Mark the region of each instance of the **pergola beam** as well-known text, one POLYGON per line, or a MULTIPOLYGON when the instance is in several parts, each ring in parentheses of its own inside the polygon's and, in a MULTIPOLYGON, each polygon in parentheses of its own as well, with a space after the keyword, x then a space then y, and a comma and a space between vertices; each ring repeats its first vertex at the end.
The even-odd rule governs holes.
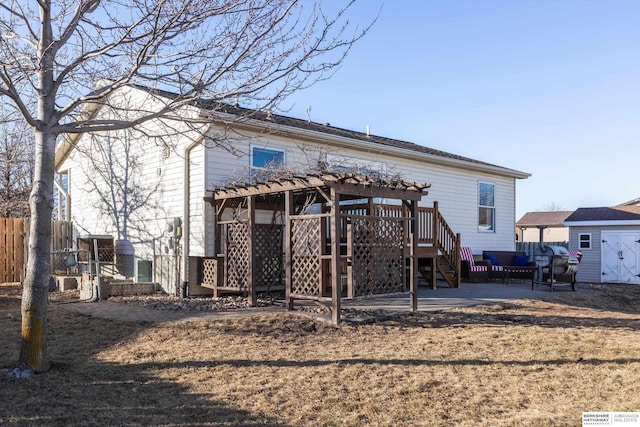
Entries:
POLYGON ((327 173, 322 175, 311 175, 278 180, 272 180, 261 183, 249 184, 241 186, 221 188, 208 192, 205 199, 210 201, 242 198, 250 196, 265 196, 292 191, 298 191, 314 189, 319 192, 322 197, 326 199, 330 189, 334 189, 343 196, 370 198, 377 197, 410 200, 420 200, 425 190, 431 186, 427 184, 409 183, 402 181, 389 181, 356 174, 337 174, 327 173))

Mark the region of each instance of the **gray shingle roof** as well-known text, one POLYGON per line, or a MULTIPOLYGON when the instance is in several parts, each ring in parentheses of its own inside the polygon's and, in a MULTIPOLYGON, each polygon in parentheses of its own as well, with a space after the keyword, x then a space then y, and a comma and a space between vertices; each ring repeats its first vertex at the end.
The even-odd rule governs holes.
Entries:
POLYGON ((221 107, 218 103, 216 110, 237 116, 269 123, 317 132, 356 140, 366 142, 379 144, 384 146, 398 148, 431 155, 456 160, 482 165, 505 169, 508 169, 501 166, 466 157, 420 145, 415 143, 395 139, 346 129, 333 126, 327 123, 323 124, 311 121, 275 114, 270 114, 241 107, 225 105, 221 107))
POLYGON ((599 221, 636 221, 640 220, 640 206, 617 206, 615 207, 604 207, 582 208, 577 209, 573 214, 566 218, 566 222, 599 221))
MULTIPOLYGON (((524 178, 530 176, 530 174, 490 163, 409 142, 365 133, 332 126, 328 123, 324 124, 277 114, 270 112, 260 111, 229 104, 215 100, 198 99, 191 103, 197 107, 214 112, 222 112, 236 117, 238 122, 256 120, 265 124, 272 124, 284 126, 336 136, 348 138, 360 141, 378 144, 383 146, 397 148, 439 157, 445 159, 455 160, 499 170, 508 175, 524 178)), ((133 85, 139 89, 174 100, 177 95, 166 91, 133 85)))

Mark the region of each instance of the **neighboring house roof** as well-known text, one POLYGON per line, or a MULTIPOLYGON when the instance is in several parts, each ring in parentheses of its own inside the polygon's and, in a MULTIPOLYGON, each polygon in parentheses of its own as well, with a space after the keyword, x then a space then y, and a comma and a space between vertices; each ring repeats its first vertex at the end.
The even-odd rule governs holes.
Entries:
POLYGON ((616 206, 640 206, 640 198, 636 198, 629 201, 622 203, 616 206))
POLYGON ((563 227, 567 217, 573 213, 573 211, 542 211, 540 212, 528 212, 519 219, 516 223, 516 227, 534 227, 538 225, 545 225, 549 227, 563 227))
MULTIPOLYGON (((272 113, 259 111, 209 100, 198 100, 191 104, 213 113, 213 122, 227 119, 232 126, 247 127, 283 136, 293 136, 315 141, 332 138, 332 142, 359 148, 354 142, 372 146, 377 146, 379 150, 391 151, 395 154, 418 160, 428 160, 453 166, 463 167, 520 179, 528 178, 531 174, 431 148, 410 142, 354 131, 306 120, 294 118, 272 113)), ((60 166, 71 150, 79 135, 71 135, 72 140, 58 146, 56 153, 56 168, 60 166)), ((165 91, 134 86, 139 89, 158 96, 174 99, 176 95, 165 91)))
POLYGON ((588 226, 603 225, 607 226, 616 225, 640 225, 640 206, 616 206, 612 207, 603 207, 579 208, 565 220, 565 225, 570 226, 588 226))

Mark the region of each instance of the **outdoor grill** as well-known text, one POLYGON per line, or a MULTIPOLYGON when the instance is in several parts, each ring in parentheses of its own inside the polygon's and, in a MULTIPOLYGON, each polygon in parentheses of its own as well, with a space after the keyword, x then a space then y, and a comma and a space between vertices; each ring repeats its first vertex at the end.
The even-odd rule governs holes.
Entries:
POLYGON ((578 259, 570 257, 568 249, 562 246, 548 245, 541 244, 537 246, 533 256, 535 264, 539 268, 549 268, 549 275, 556 276, 566 274, 572 274, 577 272, 578 264, 578 259))
POLYGON ((556 276, 570 275, 572 287, 575 291, 575 278, 582 253, 578 251, 576 256, 571 256, 569 250, 563 246, 551 245, 545 245, 543 239, 543 231, 546 226, 537 226, 540 230, 540 240, 533 253, 533 261, 538 269, 537 282, 540 283, 549 284, 552 291, 556 276), (546 272, 546 281, 544 280, 546 272))

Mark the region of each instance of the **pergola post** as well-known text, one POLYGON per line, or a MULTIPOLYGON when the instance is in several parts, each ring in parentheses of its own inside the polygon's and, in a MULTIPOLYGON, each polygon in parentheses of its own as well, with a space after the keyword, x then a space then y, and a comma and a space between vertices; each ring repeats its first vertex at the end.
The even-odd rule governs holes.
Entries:
POLYGON ((292 233, 291 219, 290 217, 293 211, 293 198, 292 191, 286 191, 284 194, 285 227, 284 232, 285 237, 284 241, 285 249, 285 297, 287 310, 293 310, 294 302, 291 296, 292 284, 292 249, 291 245, 292 233))
POLYGON ((417 201, 411 200, 409 206, 410 212, 408 224, 410 232, 410 263, 409 261, 410 267, 410 307, 412 312, 417 312, 418 292, 417 278, 418 268, 418 261, 417 257, 418 245, 418 238, 417 201))
POLYGON ((224 263, 225 258, 220 256, 222 249, 222 240, 221 238, 222 228, 219 223, 220 221, 225 203, 225 201, 215 201, 214 206, 215 210, 214 221, 214 251, 213 255, 215 258, 216 267, 215 272, 216 270, 213 287, 213 297, 217 298, 219 294, 218 286, 225 281, 224 277, 220 277, 226 269, 224 263))
MULTIPOLYGON (((457 232, 456 236, 455 251, 456 256, 455 259, 456 266, 455 267, 457 272, 461 272, 461 258, 460 254, 461 244, 461 234, 457 232)), ((455 282, 456 288, 460 288, 461 278, 461 274, 457 274, 455 282)))
POLYGON ((247 196, 248 220, 248 251, 249 255, 248 264, 248 275, 247 279, 248 291, 248 304, 253 307, 257 304, 256 285, 256 265, 255 261, 256 253, 256 246, 254 241, 255 237, 255 196, 249 195, 251 196, 247 196))
POLYGON ((339 326, 341 319, 341 288, 340 265, 341 260, 340 251, 340 240, 341 236, 340 223, 340 208, 339 204, 340 196, 336 189, 332 187, 330 195, 331 203, 331 270, 332 274, 331 278, 332 294, 332 323, 339 326))

